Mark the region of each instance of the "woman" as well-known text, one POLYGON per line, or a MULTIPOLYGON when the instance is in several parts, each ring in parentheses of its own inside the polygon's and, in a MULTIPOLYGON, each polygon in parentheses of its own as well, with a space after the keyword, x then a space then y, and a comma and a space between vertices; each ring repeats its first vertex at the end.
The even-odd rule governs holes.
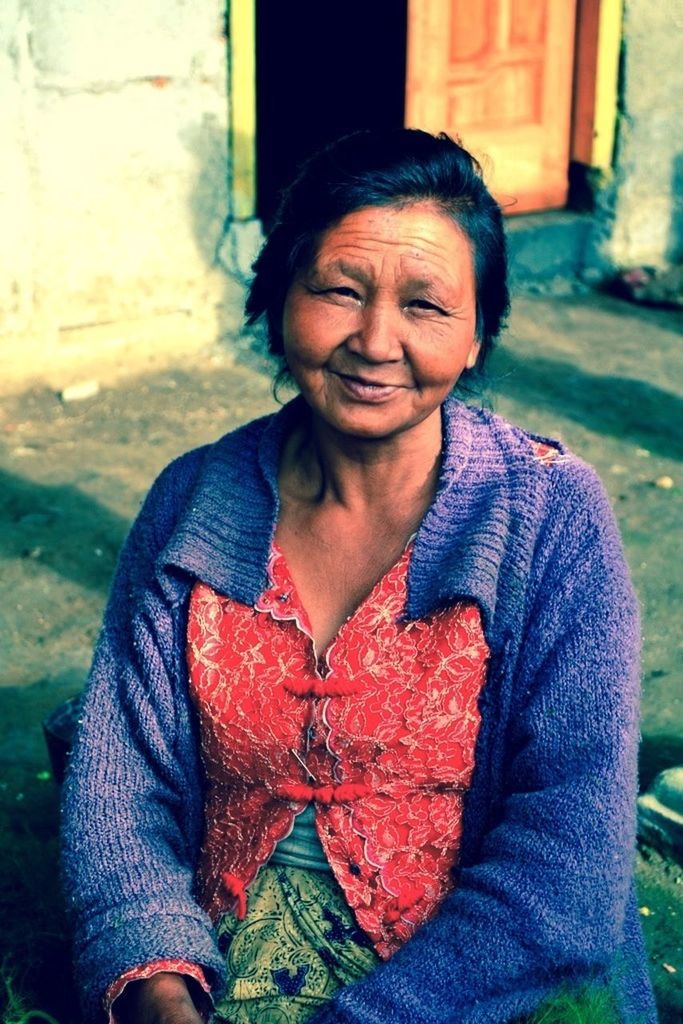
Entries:
POLYGON ((637 729, 637 610, 609 504, 594 473, 556 442, 536 438, 452 397, 453 388, 481 369, 508 309, 502 219, 470 154, 446 137, 405 130, 349 136, 310 160, 290 189, 257 262, 247 307, 250 322, 266 319, 270 345, 301 393, 287 407, 171 464, 154 486, 123 550, 90 680, 65 798, 65 879, 74 914, 77 964, 89 1017, 96 1018, 104 1000, 117 1020, 196 1024, 212 990, 218 1020, 331 1024, 453 1021, 470 1024, 524 1019, 561 993, 593 992, 600 1020, 655 1020, 631 882, 637 729))

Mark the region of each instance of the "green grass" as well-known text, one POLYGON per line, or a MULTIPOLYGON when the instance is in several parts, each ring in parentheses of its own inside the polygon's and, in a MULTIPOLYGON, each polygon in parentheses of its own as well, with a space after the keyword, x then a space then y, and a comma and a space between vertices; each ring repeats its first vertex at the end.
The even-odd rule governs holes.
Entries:
POLYGON ((7 959, 0 969, 0 988, 2 1003, 4 1008, 1 1020, 3 1024, 29 1024, 33 1021, 42 1021, 46 1024, 58 1024, 55 1018, 48 1013, 38 1009, 27 1009, 24 1001, 15 988, 15 976, 7 959))
POLYGON ((530 1019, 528 1024, 616 1024, 618 1019, 611 993, 606 989, 593 986, 576 991, 562 991, 544 1002, 530 1019))

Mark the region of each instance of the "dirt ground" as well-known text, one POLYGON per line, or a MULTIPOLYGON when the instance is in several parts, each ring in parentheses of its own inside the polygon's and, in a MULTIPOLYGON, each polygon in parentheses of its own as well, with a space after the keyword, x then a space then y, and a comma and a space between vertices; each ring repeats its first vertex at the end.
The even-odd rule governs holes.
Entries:
MULTIPOLYGON (((243 342, 235 359, 220 345, 210 348, 200 366, 185 365, 111 387, 86 400, 67 403, 43 387, 5 399, 0 435, 0 575, 3 597, 0 612, 0 906, 3 933, 0 954, 7 1024, 42 1018, 68 1024, 76 1019, 64 924, 58 892, 56 847, 57 791, 50 773, 40 725, 47 713, 82 686, 118 549, 151 479, 174 456, 274 407, 269 381, 243 342)), ((681 313, 631 306, 614 299, 591 295, 560 298, 518 298, 512 323, 494 363, 487 403, 522 426, 559 437, 597 467, 613 501, 644 610, 642 783, 646 785, 661 767, 683 763, 683 728, 680 646, 680 564, 683 479, 681 313)), ((640 850, 637 865, 640 902, 663 1024, 683 1020, 683 868, 650 849, 640 850)))

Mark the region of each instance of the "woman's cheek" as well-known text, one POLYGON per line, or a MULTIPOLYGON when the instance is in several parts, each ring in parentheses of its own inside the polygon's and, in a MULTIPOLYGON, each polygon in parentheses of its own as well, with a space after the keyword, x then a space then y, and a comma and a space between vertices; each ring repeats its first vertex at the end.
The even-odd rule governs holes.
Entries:
POLYGON ((285 347, 293 357, 306 362, 316 362, 324 359, 330 348, 335 346, 339 337, 343 338, 350 322, 349 311, 330 305, 326 306, 317 299, 312 298, 294 303, 285 309, 284 330, 285 347))

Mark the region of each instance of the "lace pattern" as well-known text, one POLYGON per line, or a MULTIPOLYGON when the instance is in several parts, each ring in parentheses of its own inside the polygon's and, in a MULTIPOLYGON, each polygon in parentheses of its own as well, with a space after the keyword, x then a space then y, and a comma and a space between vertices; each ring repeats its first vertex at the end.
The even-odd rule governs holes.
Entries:
POLYGON ((432 912, 451 887, 460 836, 463 798, 471 779, 479 721, 478 696, 484 682, 488 652, 477 605, 463 601, 420 621, 402 621, 412 544, 344 624, 319 660, 316 654, 306 613, 299 601, 282 552, 274 544, 268 566, 270 582, 253 609, 240 604, 198 582, 192 592, 188 630, 188 657, 192 693, 200 716, 202 752, 208 780, 206 837, 198 875, 200 898, 214 916, 231 904, 246 912, 245 890, 309 800, 315 801, 318 833, 332 869, 357 919, 383 957, 389 956, 432 912))

